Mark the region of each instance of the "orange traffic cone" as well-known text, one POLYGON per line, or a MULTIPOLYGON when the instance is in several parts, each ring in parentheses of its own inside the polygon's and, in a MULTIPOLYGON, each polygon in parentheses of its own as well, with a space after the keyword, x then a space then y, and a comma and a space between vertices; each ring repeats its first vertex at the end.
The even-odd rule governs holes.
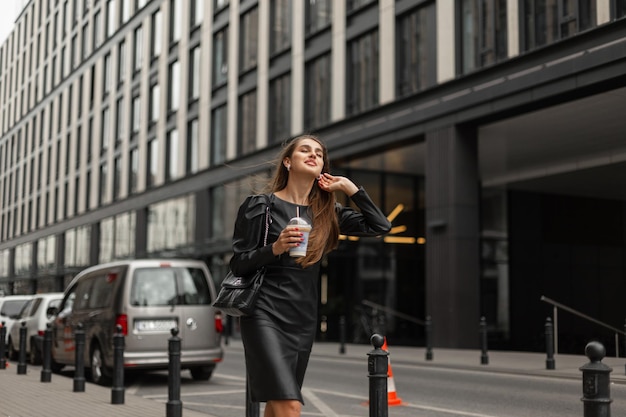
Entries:
MULTIPOLYGON (((396 389, 391 365, 391 361, 389 358, 388 367, 388 406, 395 406, 402 405, 402 400, 397 396, 396 389)), ((387 343, 385 336, 382 350, 388 351, 387 343)))

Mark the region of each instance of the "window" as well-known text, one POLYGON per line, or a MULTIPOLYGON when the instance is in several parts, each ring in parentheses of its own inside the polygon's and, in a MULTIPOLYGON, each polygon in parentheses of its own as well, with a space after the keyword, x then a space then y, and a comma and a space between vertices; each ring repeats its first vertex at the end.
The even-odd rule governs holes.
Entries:
POLYGON ((507 57, 507 25, 506 6, 507 0, 463 0, 461 6, 461 43, 462 47, 461 72, 466 73, 490 65, 507 57))
POLYGON ((117 156, 114 160, 113 186, 113 199, 118 200, 120 196, 120 192, 121 188, 120 185, 120 181, 122 173, 121 170, 121 158, 117 156))
POLYGON ((158 165, 158 139, 154 138, 148 142, 148 157, 146 186, 150 187, 155 185, 157 177, 158 165))
POLYGON ((397 79, 396 93, 398 97, 403 97, 417 92, 436 83, 436 44, 431 41, 435 36, 435 3, 431 3, 425 7, 421 7, 399 18, 397 26, 397 39, 396 43, 398 49, 396 71, 397 69, 397 79))
POLYGON ((290 134, 291 104, 291 82, 290 75, 286 74, 271 81, 270 84, 268 108, 273 109, 268 112, 269 122, 269 130, 268 134, 269 142, 281 142, 289 138, 290 134))
POLYGON ((134 32, 134 45, 133 68, 133 72, 138 72, 141 68, 143 57, 143 52, 142 41, 143 43, 142 34, 142 26, 136 28, 134 32))
POLYGON ((190 21, 191 25, 189 25, 193 28, 200 25, 203 20, 203 5, 205 0, 193 0, 191 6, 191 17, 190 21))
POLYGON ((216 12, 218 12, 222 9, 228 6, 229 2, 229 0, 214 0, 214 8, 216 12))
POLYGON ((256 90, 254 90, 240 97, 239 102, 239 119, 238 124, 239 128, 238 137, 238 142, 239 148, 238 155, 243 155, 251 152, 256 149, 256 132, 257 108, 256 104, 257 100, 256 90))
POLYGON ((150 119, 151 123, 156 123, 159 117, 160 111, 160 89, 158 84, 154 84, 151 89, 150 100, 150 109, 151 107, 150 115, 150 119))
POLYGON ((214 35, 213 55, 213 86, 219 86, 227 82, 228 72, 228 28, 225 28, 214 35))
POLYGON ((181 0, 171 0, 170 7, 170 43, 178 42, 180 40, 181 32, 181 19, 182 5, 181 0))
POLYGON ((193 174, 197 172, 199 168, 199 145, 198 120, 194 119, 189 123, 187 133, 187 148, 186 169, 187 174, 193 174))
POLYGON ((255 8, 242 16, 240 27, 240 63, 241 65, 240 72, 244 72, 254 68, 257 64, 258 36, 258 8, 255 8))
POLYGON ((166 181, 170 181, 176 179, 178 176, 178 151, 179 147, 178 140, 178 132, 175 128, 168 133, 167 140, 167 154, 166 165, 165 169, 166 181))
POLYGON ((130 150, 129 165, 129 194, 136 193, 138 189, 138 149, 134 148, 130 150))
POLYGON ((179 106, 180 97, 180 63, 176 61, 170 64, 169 73, 169 80, 168 111, 174 111, 178 110, 179 106))
POLYGON ((124 101, 123 96, 117 100, 117 117, 116 122, 117 130, 116 134, 115 141, 117 147, 122 141, 125 135, 125 128, 124 123, 125 125, 124 114, 125 111, 124 106, 124 101))
POLYGON ((93 40, 94 50, 100 46, 102 42, 102 19, 101 12, 99 11, 95 13, 94 17, 93 36, 93 40))
POLYGON ((140 96, 138 95, 132 98, 132 110, 131 108, 132 115, 131 134, 134 135, 138 133, 140 129, 141 111, 141 105, 140 96))
POLYGON ((101 155, 107 151, 110 139, 109 136, 110 129, 109 124, 110 126, 110 122, 109 107, 103 109, 102 114, 101 138, 101 155))
POLYGON ((212 111, 211 136, 211 161, 212 165, 218 165, 222 163, 226 160, 227 127, 227 105, 218 107, 212 111))
POLYGON ((151 49, 151 55, 153 59, 159 56, 161 52, 161 47, 162 25, 162 15, 160 10, 152 14, 152 26, 151 49))
POLYGON ((305 112, 304 117, 305 129, 309 130, 323 126, 330 122, 331 97, 331 59, 330 54, 325 54, 306 64, 305 85, 305 112))
POLYGON ((306 34, 312 34, 330 25, 332 21, 332 0, 308 0, 306 7, 306 34))
POLYGON ((106 163, 103 163, 100 167, 100 178, 99 189, 100 191, 98 204, 101 205, 106 202, 106 197, 107 175, 107 167, 106 163))
POLYGON ((523 20, 524 24, 523 31, 523 50, 528 51, 544 45, 550 44, 560 39, 565 38, 595 25, 596 19, 596 0, 523 0, 523 20))
POLYGON ((105 55, 104 59, 103 78, 103 95, 105 96, 110 92, 111 86, 111 58, 110 53, 106 55, 105 55))
POLYGON ((379 71, 378 32, 374 31, 350 42, 348 46, 347 73, 351 76, 347 77, 346 84, 348 89, 347 94, 347 115, 353 115, 367 110, 372 108, 378 104, 379 94, 379 84, 378 75, 379 71))
POLYGON ((200 46, 193 48, 190 54, 190 62, 191 60, 189 79, 189 96, 191 100, 195 100, 199 99, 200 95, 200 87, 201 55, 201 51, 200 46))
POLYGON ((615 19, 618 19, 623 17, 626 16, 626 1, 622 0, 613 0, 615 12, 615 19))
POLYGON ((126 53, 125 42, 123 39, 119 44, 118 50, 119 52, 118 78, 118 84, 122 84, 124 80, 126 71, 126 53))
POLYGON ((116 27, 116 18, 115 20, 116 12, 116 0, 108 0, 106 7, 107 17, 107 37, 111 37, 115 33, 116 27))
POLYGON ((289 48, 291 44, 291 0, 272 0, 270 3, 270 25, 271 29, 270 36, 270 55, 275 54, 289 48))

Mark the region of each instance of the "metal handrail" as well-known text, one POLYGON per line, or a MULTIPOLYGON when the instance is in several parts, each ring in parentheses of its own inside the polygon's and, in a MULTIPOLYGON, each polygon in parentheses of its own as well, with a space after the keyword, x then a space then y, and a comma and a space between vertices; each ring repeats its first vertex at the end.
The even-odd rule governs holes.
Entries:
POLYGON ((563 304, 542 295, 540 300, 549 304, 553 305, 554 309, 554 339, 555 353, 558 353, 558 343, 557 345, 558 334, 557 309, 559 308, 593 323, 610 330, 615 333, 616 357, 619 357, 619 339, 618 334, 626 336, 626 332, 609 325, 591 317, 585 314, 563 304))
POLYGON ((403 319, 417 324, 422 326, 426 325, 424 321, 409 315, 390 308, 367 300, 362 300, 362 304, 376 309, 381 310, 396 316, 403 319))

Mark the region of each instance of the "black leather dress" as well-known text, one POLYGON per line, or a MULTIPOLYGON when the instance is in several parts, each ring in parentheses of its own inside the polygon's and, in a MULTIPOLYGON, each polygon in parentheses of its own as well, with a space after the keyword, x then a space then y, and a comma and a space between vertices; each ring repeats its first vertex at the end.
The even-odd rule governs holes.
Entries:
MULTIPOLYGON (((240 325, 252 401, 258 402, 289 399, 303 401, 301 389, 317 327, 319 262, 305 269, 295 263, 295 259, 286 254, 277 257, 273 255, 271 246, 291 218, 298 214, 312 224, 306 206, 298 206, 280 199, 273 194, 268 197, 261 195, 249 196, 240 207, 236 221, 233 238, 233 256, 230 265, 234 275, 249 274, 262 266, 266 266, 266 277, 253 315, 241 317, 240 325), (270 204, 271 221, 269 228, 267 245, 263 246, 263 239, 265 231, 265 211, 268 200, 270 204)), ((374 236, 387 233, 391 226, 385 216, 373 203, 362 187, 351 199, 361 211, 339 205, 336 207, 341 233, 356 236, 374 236)))

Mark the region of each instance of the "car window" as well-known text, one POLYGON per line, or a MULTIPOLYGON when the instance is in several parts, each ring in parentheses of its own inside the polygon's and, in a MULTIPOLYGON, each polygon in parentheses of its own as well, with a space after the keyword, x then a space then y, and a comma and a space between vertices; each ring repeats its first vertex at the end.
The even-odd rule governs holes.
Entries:
POLYGON ((21 319, 29 317, 30 307, 32 303, 32 300, 28 300, 22 307, 20 311, 17 315, 17 319, 21 319))
POLYGON ((46 317, 49 318, 53 316, 50 314, 48 314, 49 309, 52 308, 60 308, 60 307, 62 300, 62 299, 58 298, 60 299, 55 299, 49 300, 48 306, 46 310, 46 317))
POLYGON ((90 294, 90 290, 94 280, 90 278, 85 278, 78 281, 76 288, 76 297, 74 301, 73 310, 79 310, 87 308, 89 303, 90 294))
POLYGON ((114 287, 117 278, 117 274, 113 273, 108 273, 106 274, 98 275, 90 278, 92 281, 91 292, 88 303, 89 308, 102 308, 110 305, 114 287))
POLYGON ((174 270, 170 268, 142 268, 135 270, 132 278, 130 298, 131 304, 135 306, 163 306, 175 304, 177 300, 176 281, 174 270))
POLYGON ((21 311, 24 306, 29 300, 6 300, 2 305, 0 312, 0 315, 11 318, 15 318, 19 315, 21 311))
POLYGON ((73 287, 67 294, 64 298, 60 307, 59 308, 59 316, 63 317, 67 315, 72 311, 76 295, 76 286, 73 286, 73 287))
POLYGON ((30 309, 28 315, 30 317, 34 316, 37 312, 42 303, 42 299, 41 298, 37 298, 32 301, 30 309))
POLYGON ((193 305, 206 305, 211 303, 209 289, 205 275, 202 269, 196 268, 181 268, 183 295, 184 304, 193 305))

